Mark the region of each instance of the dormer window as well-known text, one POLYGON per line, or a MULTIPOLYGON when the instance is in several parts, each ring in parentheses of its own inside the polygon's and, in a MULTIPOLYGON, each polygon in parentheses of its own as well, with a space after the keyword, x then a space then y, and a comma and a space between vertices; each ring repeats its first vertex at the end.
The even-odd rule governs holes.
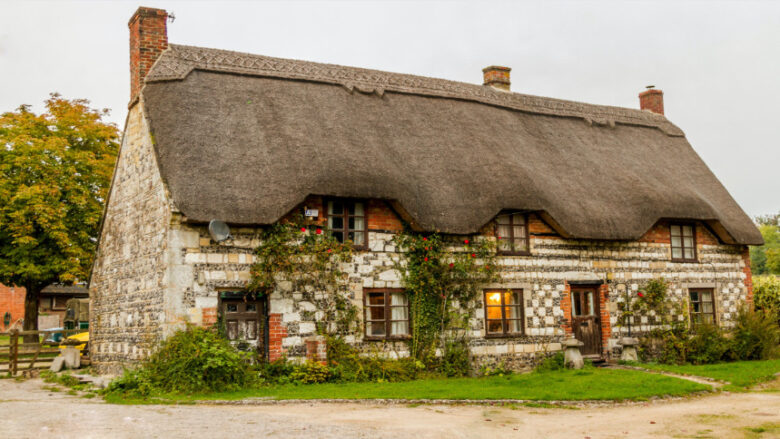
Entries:
POLYGON ((681 262, 695 262, 697 259, 695 233, 695 225, 682 223, 674 223, 670 225, 672 260, 672 261, 681 262))
POLYGON ((366 247, 368 242, 367 231, 367 219, 365 206, 364 202, 360 201, 344 199, 333 199, 326 202, 327 226, 333 236, 340 242, 344 242, 351 241, 355 247, 366 247))
POLYGON ((500 254, 521 255, 525 255, 529 254, 528 216, 524 213, 507 213, 498 215, 496 221, 496 237, 498 241, 498 250, 500 254))

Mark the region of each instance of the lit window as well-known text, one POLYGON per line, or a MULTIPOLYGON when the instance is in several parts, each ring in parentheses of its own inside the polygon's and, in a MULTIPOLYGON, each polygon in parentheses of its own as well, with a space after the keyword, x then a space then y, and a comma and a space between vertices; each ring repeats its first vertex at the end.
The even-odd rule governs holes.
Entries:
POLYGON ((519 335, 523 333, 523 319, 522 290, 486 290, 484 294, 486 329, 488 336, 496 336, 519 335))

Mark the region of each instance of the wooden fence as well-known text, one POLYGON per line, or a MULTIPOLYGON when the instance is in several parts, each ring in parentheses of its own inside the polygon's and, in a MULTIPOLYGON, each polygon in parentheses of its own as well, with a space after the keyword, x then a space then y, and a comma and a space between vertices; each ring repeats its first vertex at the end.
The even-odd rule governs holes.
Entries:
MULTIPOLYGON (((17 375, 20 371, 49 368, 55 357, 60 354, 59 343, 49 339, 56 333, 60 333, 64 338, 85 331, 81 329, 73 329, 71 330, 46 330, 22 331, 14 330, 4 333, 0 333, 0 340, 6 336, 8 337, 8 344, 0 344, 0 373, 7 373, 13 376, 17 375), (29 342, 33 338, 38 342, 29 342)), ((88 359, 82 357, 81 364, 88 364, 88 359)))

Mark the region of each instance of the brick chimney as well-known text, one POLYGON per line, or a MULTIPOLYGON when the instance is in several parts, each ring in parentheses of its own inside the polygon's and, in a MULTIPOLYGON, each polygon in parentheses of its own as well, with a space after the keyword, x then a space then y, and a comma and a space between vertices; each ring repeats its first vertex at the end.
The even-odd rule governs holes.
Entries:
POLYGON ((130 61, 131 83, 131 104, 138 98, 145 77, 154 63, 163 51, 168 48, 167 31, 167 19, 168 15, 165 10, 145 7, 139 7, 128 22, 130 33, 130 61))
POLYGON ((483 78, 484 80, 483 85, 487 86, 491 86, 500 90, 506 91, 510 91, 510 74, 511 68, 499 66, 489 66, 483 69, 483 78))
POLYGON ((639 94, 640 104, 640 109, 644 110, 648 110, 655 113, 663 115, 664 114, 663 91, 656 89, 652 86, 646 86, 647 90, 639 94))

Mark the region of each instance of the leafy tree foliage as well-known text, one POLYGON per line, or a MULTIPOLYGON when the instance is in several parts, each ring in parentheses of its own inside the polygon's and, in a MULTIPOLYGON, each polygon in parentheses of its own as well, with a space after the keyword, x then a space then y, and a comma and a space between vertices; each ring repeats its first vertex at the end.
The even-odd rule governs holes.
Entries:
POLYGON ((27 105, 20 106, 16 111, 0 114, 0 282, 27 287, 24 329, 36 329, 38 292, 52 282, 70 283, 87 278, 96 244, 100 221, 119 145, 119 133, 115 125, 102 120, 109 111, 89 108, 89 101, 80 99, 69 100, 52 93, 45 102, 46 110, 43 114, 34 114, 27 105))
POLYGON ((757 217, 756 221, 758 225, 765 242, 763 246, 754 246, 750 248, 751 256, 751 265, 753 274, 757 275, 768 274, 780 275, 780 228, 778 225, 778 221, 780 214, 757 217))

